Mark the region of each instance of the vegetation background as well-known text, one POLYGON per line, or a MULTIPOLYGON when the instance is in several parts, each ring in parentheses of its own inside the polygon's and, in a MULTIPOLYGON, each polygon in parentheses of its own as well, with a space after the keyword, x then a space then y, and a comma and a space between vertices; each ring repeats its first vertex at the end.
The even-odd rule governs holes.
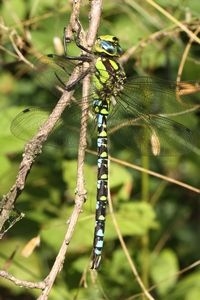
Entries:
MULTIPOLYGON (((200 300, 200 280, 199 261, 200 245, 199 240, 200 228, 199 224, 200 210, 199 193, 164 180, 138 171, 133 166, 139 165, 178 180, 199 189, 200 183, 199 170, 200 156, 192 151, 183 155, 165 158, 141 157, 136 156, 133 149, 126 150, 121 147, 114 149, 114 155, 122 160, 120 164, 111 162, 110 185, 115 215, 128 250, 145 285, 156 299, 165 300, 200 300), (122 166, 130 157, 132 164, 128 167, 122 166)), ((18 169, 25 141, 18 139, 10 133, 10 125, 15 116, 27 106, 47 106, 56 102, 55 97, 37 84, 32 75, 22 71, 19 52, 29 59, 34 54, 60 53, 59 42, 55 42, 55 37, 62 39, 63 29, 70 17, 71 9, 71 1, 57 0, 28 1, 18 0, 5 0, 0 3, 1 16, 0 28, 1 50, 0 99, 0 192, 3 196, 13 185, 18 169)), ((16 210, 25 213, 25 217, 10 229, 1 243, 0 252, 0 269, 6 270, 17 278, 32 281, 40 281, 48 274, 63 238, 67 221, 73 209, 77 162, 72 153, 66 153, 66 147, 61 145, 57 148, 48 148, 36 162, 28 177, 25 188, 16 203, 16 210), (25 257, 28 251, 25 247, 34 238, 40 236, 40 246, 36 248, 30 256, 25 257)), ((119 241, 109 213, 107 218, 105 244, 101 267, 98 273, 98 279, 95 283, 88 266, 92 247, 94 224, 96 177, 96 157, 91 155, 85 163, 85 179, 88 196, 74 234, 64 266, 48 299, 145 299, 132 272, 119 241)), ((108 0, 103 3, 101 23, 98 33, 116 35, 125 51, 123 62, 128 75, 152 75, 165 79, 176 80, 177 76, 189 39, 186 33, 163 13, 145 1, 121 0, 114 1, 108 0)), ((200 2, 196 0, 188 0, 164 1, 156 1, 168 13, 194 32, 200 27, 200 2)), ((181 80, 200 81, 200 45, 193 40, 181 73, 181 80)), ((34 299, 39 294, 36 289, 25 290, 2 278, 0 282, 0 299, 34 299)), ((80 21, 86 30, 88 22, 89 1, 83 1, 80 21)), ((195 130, 199 130, 199 112, 195 111, 190 117, 188 125, 195 130)), ((199 94, 191 94, 192 101, 199 103, 200 98, 199 94)), ((76 53, 76 48, 71 48, 72 53, 76 53)))

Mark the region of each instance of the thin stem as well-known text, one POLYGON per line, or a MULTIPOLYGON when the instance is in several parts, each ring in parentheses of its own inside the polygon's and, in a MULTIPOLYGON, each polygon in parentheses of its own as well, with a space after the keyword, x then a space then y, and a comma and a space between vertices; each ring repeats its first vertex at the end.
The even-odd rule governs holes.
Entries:
MULTIPOLYGON (((53 266, 49 274, 45 280, 46 286, 42 293, 37 300, 47 300, 50 292, 58 273, 62 268, 65 258, 68 247, 73 235, 75 227, 78 221, 79 216, 86 198, 86 193, 84 185, 84 168, 85 152, 87 144, 86 142, 87 138, 87 124, 89 104, 86 100, 89 93, 90 83, 90 77, 88 74, 83 81, 83 98, 81 122, 79 148, 78 152, 77 175, 76 193, 75 200, 75 204, 74 209, 71 216, 66 234, 58 254, 56 258, 53 266)), ((93 14, 93 7, 99 4, 98 7, 99 13, 101 10, 101 1, 91 1, 91 21, 90 26, 88 31, 88 35, 90 38, 88 44, 94 42, 96 33, 95 31, 91 30, 91 36, 90 33, 90 28, 95 27, 97 28, 96 24, 99 24, 99 20, 95 14, 93 14)), ((86 67, 88 67, 88 63, 85 63, 86 67)), ((100 12, 99 15, 100 19, 100 12)))
MULTIPOLYGON (((142 193, 141 195, 142 201, 147 202, 149 201, 149 176, 147 172, 142 172, 142 179, 141 177, 142 183, 142 188, 141 193, 142 193)), ((142 155, 142 167, 147 170, 149 169, 149 157, 146 155, 142 155)))
MULTIPOLYGON (((25 148, 16 181, 15 183, 8 193, 8 194, 4 196, 2 209, 0 217, 0 228, 2 229, 4 224, 9 217, 9 213, 13 208, 17 198, 24 188, 27 176, 30 171, 35 159, 41 152, 42 146, 45 141, 59 119, 62 113, 70 101, 73 91, 65 91, 46 122, 42 126, 34 138, 28 142, 25 148)), ((78 156, 77 179, 77 193, 75 199, 75 206, 71 216, 67 230, 63 241, 50 273, 42 283, 38 287, 44 290, 42 292, 38 299, 43 300, 47 300, 52 287, 58 274, 62 268, 65 258, 66 253, 81 211, 85 200, 84 179, 83 167, 85 154, 86 142, 87 111, 86 102, 84 101, 84 106, 82 109, 83 112, 81 121, 80 144, 78 156)), ((83 41, 83 45, 87 45, 92 46, 96 36, 96 31, 98 27, 100 20, 102 1, 98 0, 93 0, 91 3, 91 9, 90 24, 88 32, 88 42, 83 41)), ((72 14, 75 14, 71 17, 72 23, 78 20, 80 5, 81 1, 73 1, 73 10, 72 14)), ((70 84, 80 78, 80 70, 75 69, 67 85, 70 84)), ((89 90, 89 76, 84 79, 83 88, 84 99, 89 90)), ((20 281, 22 286, 27 286, 26 281, 20 281)), ((33 286, 38 285, 33 283, 33 286)), ((69 25, 73 28, 72 24, 69 25)))
MULTIPOLYGON (((193 37, 190 37, 190 39, 188 43, 182 56, 181 63, 180 61, 178 72, 177 78, 177 82, 180 82, 181 75, 183 71, 184 64, 186 63, 186 60, 188 56, 190 50, 193 42, 194 41, 193 37)), ((200 31, 200 26, 198 26, 194 33, 195 35, 196 37, 200 31)))
POLYGON ((122 248, 127 259, 134 276, 142 290, 147 299, 154 300, 154 299, 150 294, 146 288, 145 285, 139 275, 135 265, 132 258, 131 258, 125 243, 116 219, 115 216, 111 199, 110 190, 108 193, 108 200, 110 212, 111 217, 120 242, 122 248))
MULTIPOLYGON (((110 156, 109 158, 110 160, 119 164, 130 168, 136 170, 140 172, 145 172, 152 176, 159 178, 167 182, 169 182, 185 188, 189 190, 198 194, 200 194, 200 189, 192 186, 183 182, 177 180, 168 176, 163 175, 153 171, 149 170, 137 165, 130 163, 127 162, 110 156)), ((92 154, 96 156, 96 152, 91 150, 88 150, 87 148, 87 152, 92 154)))
POLYGON ((195 34, 186 27, 183 23, 179 21, 164 9, 155 2, 156 1, 150 0, 146 0, 146 2, 147 2, 154 7, 164 15, 170 20, 177 25, 185 32, 189 35, 188 36, 198 43, 200 44, 200 40, 197 36, 196 34, 195 34))
POLYGON ((25 280, 21 280, 12 275, 7 272, 3 270, 0 270, 0 277, 4 278, 12 282, 16 285, 22 287, 34 289, 36 288, 39 289, 43 289, 45 286, 44 282, 30 282, 25 280))
MULTIPOLYGON (((140 258, 141 265, 142 279, 144 284, 147 289, 149 285, 149 279, 148 281, 149 273, 149 239, 148 232, 142 236, 141 239, 142 249, 140 258)), ((146 172, 142 172, 142 195, 141 195, 143 203, 144 202, 149 202, 149 174, 146 172)), ((142 164, 143 168, 148 169, 149 169, 149 157, 144 155, 142 157, 142 164)), ((144 296, 143 298, 145 299, 146 297, 144 296)))

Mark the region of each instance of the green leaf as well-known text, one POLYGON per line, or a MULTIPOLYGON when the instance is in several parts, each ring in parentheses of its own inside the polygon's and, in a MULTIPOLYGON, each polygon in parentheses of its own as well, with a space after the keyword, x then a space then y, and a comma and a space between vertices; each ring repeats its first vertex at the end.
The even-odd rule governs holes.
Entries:
MULTIPOLYGON (((25 246, 27 242, 28 241, 13 238, 12 240, 8 240, 1 243, 0 256, 0 264, 3 268, 7 269, 8 267, 8 271, 17 278, 22 279, 29 281, 36 281, 40 279, 44 270, 41 267, 41 262, 39 257, 37 254, 38 248, 36 248, 34 252, 28 257, 24 257, 21 252, 22 250, 25 246)), ((3 281, 2 279, 1 283, 8 287, 12 286, 12 289, 19 289, 9 281, 5 280, 3 281)))
POLYGON ((168 297, 164 298, 167 300, 173 299, 178 300, 183 300, 181 299, 188 300, 195 300, 200 299, 200 272, 197 268, 197 270, 187 276, 177 283, 174 290, 173 289, 171 293, 169 293, 168 297))
POLYGON ((117 199, 128 200, 129 200, 131 187, 132 187, 132 177, 130 172, 125 167, 118 165, 120 164, 113 163, 111 160, 110 165, 110 170, 109 174, 110 178, 110 189, 114 191, 117 190, 117 199))
POLYGON ((120 227, 120 229, 123 235, 142 235, 146 234, 149 230, 157 227, 156 216, 154 211, 151 206, 147 203, 140 202, 136 202, 130 203, 129 201, 129 203, 125 203, 121 205, 119 211, 116 212, 116 218, 118 223, 120 227))
POLYGON ((21 107, 12 107, 8 108, 1 108, 0 113, 1 124, 0 131, 0 142, 1 140, 0 154, 7 154, 15 152, 22 151, 25 142, 13 136, 10 130, 11 123, 14 118, 22 109, 21 107))
POLYGON ((151 276, 156 286, 158 292, 160 296, 166 295, 172 287, 174 287, 177 281, 178 277, 178 270, 179 272, 177 257, 175 253, 170 249, 165 249, 160 253, 152 258, 151 265, 151 271, 150 269, 151 276))

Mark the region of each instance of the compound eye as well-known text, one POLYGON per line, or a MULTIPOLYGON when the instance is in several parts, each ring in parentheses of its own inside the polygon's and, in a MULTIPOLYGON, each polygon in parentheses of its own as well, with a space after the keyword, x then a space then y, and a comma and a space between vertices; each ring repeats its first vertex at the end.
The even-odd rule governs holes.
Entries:
POLYGON ((122 49, 118 44, 117 48, 117 52, 119 55, 123 54, 123 50, 122 49))
POLYGON ((112 54, 114 54, 116 50, 112 43, 108 41, 101 41, 101 45, 102 49, 104 49, 107 53, 112 54))

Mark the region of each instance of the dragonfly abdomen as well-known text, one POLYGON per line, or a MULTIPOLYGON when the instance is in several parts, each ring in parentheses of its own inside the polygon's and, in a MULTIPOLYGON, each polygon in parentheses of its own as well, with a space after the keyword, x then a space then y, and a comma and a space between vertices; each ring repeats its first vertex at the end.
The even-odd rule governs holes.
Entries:
POLYGON ((95 100, 94 103, 94 111, 96 112, 97 120, 97 128, 98 132, 97 137, 97 152, 98 158, 97 163, 98 167, 97 176, 97 193, 96 212, 95 231, 94 235, 92 265, 91 266, 92 269, 97 269, 100 262, 103 245, 105 225, 106 211, 108 200, 108 150, 107 127, 107 119, 109 112, 109 101, 103 100, 105 101, 95 100))
MULTIPOLYGON (((120 65, 116 60, 109 56, 106 51, 106 56, 101 56, 97 58, 95 66, 95 72, 93 76, 94 91, 93 94, 93 110, 96 115, 97 127, 98 132, 97 135, 97 149, 98 161, 97 184, 96 216, 92 260, 91 268, 96 269, 99 267, 104 240, 105 223, 106 215, 106 210, 108 202, 108 148, 107 125, 107 119, 110 111, 110 107, 112 102, 112 98, 118 95, 123 88, 124 82, 126 77, 123 70, 120 65)), ((116 48, 110 42, 102 41, 98 41, 101 43, 111 51, 116 48)), ((119 56, 117 51, 115 56, 119 56)), ((108 36, 112 39, 114 37, 108 36)))

